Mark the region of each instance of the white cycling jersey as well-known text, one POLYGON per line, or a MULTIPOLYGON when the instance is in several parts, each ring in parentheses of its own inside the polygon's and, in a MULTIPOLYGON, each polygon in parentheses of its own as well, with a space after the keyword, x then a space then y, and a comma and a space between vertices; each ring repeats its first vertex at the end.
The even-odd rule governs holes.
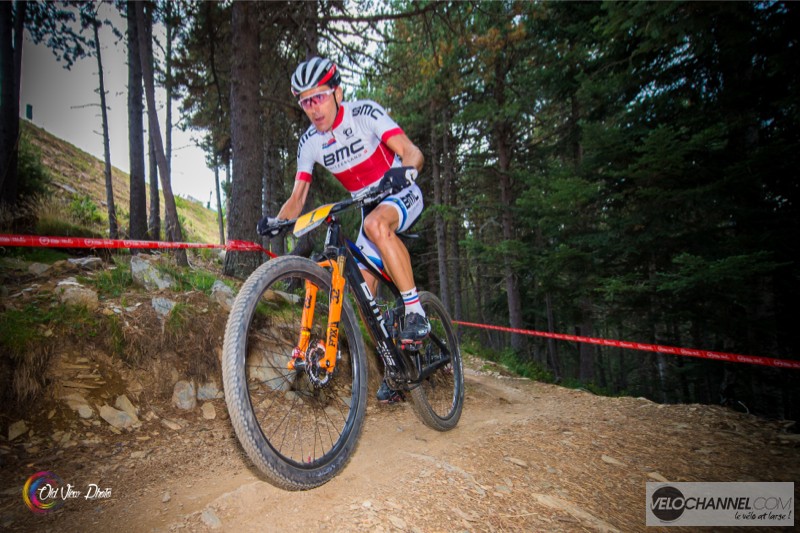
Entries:
MULTIPOLYGON (((333 174, 347 190, 354 194, 367 187, 377 185, 389 168, 402 166, 400 159, 386 144, 387 139, 404 132, 378 103, 368 100, 341 103, 331 131, 320 133, 313 125, 301 136, 298 147, 296 180, 311 182, 314 164, 319 163, 333 174)), ((397 212, 399 223, 397 231, 402 232, 409 228, 423 211, 422 192, 417 184, 412 184, 401 191, 384 199, 381 203, 392 206, 397 212)), ((356 244, 372 264, 382 271, 384 263, 376 246, 365 236, 362 225, 356 244)))
POLYGON ((349 192, 354 193, 380 180, 388 169, 394 166, 402 166, 399 158, 386 144, 387 139, 404 132, 377 102, 367 100, 341 103, 332 128, 329 132, 320 133, 313 125, 301 136, 298 147, 296 180, 311 182, 314 163, 319 163, 333 174, 349 192))

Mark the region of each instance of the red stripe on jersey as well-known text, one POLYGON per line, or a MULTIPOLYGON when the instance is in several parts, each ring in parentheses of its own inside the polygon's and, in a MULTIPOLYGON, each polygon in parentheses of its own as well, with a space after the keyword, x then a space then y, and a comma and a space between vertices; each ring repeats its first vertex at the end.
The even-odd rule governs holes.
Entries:
POLYGON ((384 143, 386 143, 388 139, 394 136, 404 133, 402 129, 398 127, 387 131, 382 135, 381 140, 384 143))
POLYGON ((344 107, 340 105, 333 124, 331 130, 332 128, 332 130, 336 128, 342 123, 344 116, 344 107))
POLYGON ((312 180, 312 175, 308 173, 304 172, 297 172, 296 175, 295 180, 298 181, 302 181, 309 182, 309 184, 312 180))
POLYGON ((372 184, 382 178, 385 173, 392 165, 396 155, 382 142, 370 158, 342 172, 335 174, 336 177, 348 191, 353 192, 372 184))

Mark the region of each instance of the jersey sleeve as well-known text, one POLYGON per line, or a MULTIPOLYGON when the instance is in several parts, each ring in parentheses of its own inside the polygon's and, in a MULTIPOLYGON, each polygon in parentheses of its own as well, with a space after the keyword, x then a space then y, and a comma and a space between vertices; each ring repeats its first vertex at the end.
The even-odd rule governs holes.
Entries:
POLYGON ((389 115, 383 107, 376 102, 369 100, 365 100, 357 103, 357 107, 354 108, 353 115, 355 119, 361 121, 364 126, 371 131, 384 143, 393 136, 404 133, 402 129, 389 115))

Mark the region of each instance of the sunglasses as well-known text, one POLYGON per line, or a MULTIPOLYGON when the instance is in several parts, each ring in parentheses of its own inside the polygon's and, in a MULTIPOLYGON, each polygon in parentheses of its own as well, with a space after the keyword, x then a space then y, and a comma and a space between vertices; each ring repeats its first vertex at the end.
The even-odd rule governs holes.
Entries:
POLYGON ((320 105, 326 102, 332 93, 333 94, 335 92, 335 88, 333 89, 329 89, 304 98, 298 101, 299 105, 305 110, 309 109, 315 105, 320 105))

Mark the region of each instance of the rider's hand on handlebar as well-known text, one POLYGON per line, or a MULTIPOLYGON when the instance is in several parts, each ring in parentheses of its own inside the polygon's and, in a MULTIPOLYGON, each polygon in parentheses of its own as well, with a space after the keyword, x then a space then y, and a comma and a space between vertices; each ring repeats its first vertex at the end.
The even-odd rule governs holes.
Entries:
POLYGON ((257 231, 259 235, 267 237, 274 237, 280 234, 283 228, 278 227, 278 223, 283 221, 276 218, 267 216, 263 218, 258 222, 257 227, 257 231))
POLYGON ((409 166, 403 167, 394 167, 389 169, 384 175, 380 183, 380 189, 389 192, 390 194, 394 194, 414 183, 418 175, 416 168, 409 166))

